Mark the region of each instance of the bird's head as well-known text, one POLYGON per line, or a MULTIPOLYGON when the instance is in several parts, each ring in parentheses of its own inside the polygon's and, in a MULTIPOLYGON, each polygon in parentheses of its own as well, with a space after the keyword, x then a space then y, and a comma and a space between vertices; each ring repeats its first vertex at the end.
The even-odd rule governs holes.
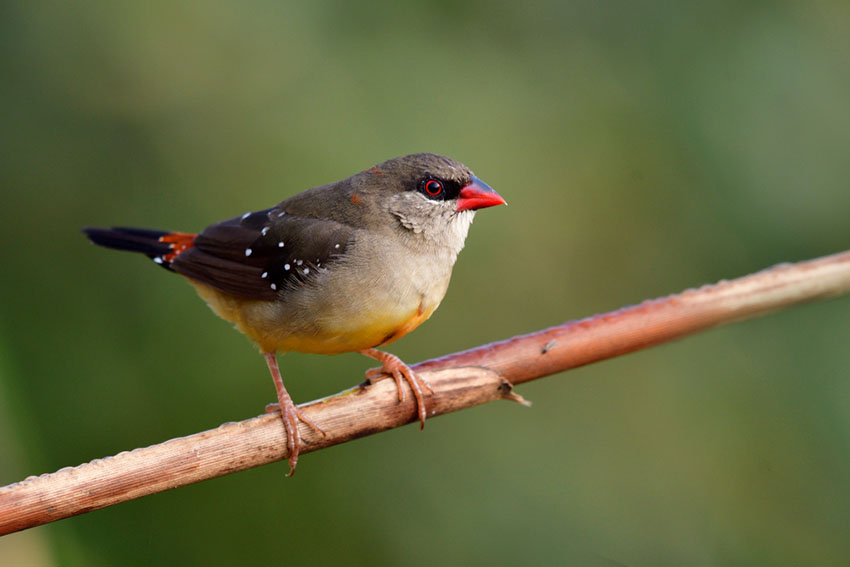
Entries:
POLYGON ((435 154, 422 153, 403 156, 386 161, 364 171, 365 181, 381 190, 383 206, 398 222, 397 228, 408 233, 413 238, 447 246, 460 251, 476 210, 506 203, 504 199, 485 183, 479 179, 463 164, 447 157, 435 154))

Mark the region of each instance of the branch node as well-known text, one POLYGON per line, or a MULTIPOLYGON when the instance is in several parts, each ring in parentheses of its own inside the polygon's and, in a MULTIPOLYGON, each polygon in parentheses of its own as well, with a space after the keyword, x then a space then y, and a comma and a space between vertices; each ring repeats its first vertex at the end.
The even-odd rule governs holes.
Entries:
POLYGON ((526 407, 531 407, 532 403, 516 392, 515 393, 514 385, 506 379, 503 378, 499 387, 502 399, 515 402, 526 407))

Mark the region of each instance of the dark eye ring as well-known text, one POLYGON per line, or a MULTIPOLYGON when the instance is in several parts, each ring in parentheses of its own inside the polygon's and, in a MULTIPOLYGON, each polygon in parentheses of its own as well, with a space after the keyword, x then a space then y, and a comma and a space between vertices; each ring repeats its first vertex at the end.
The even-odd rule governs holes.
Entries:
POLYGON ((424 187, 425 192, 430 196, 439 196, 443 191, 443 186, 441 182, 435 179, 431 179, 425 182, 424 187))

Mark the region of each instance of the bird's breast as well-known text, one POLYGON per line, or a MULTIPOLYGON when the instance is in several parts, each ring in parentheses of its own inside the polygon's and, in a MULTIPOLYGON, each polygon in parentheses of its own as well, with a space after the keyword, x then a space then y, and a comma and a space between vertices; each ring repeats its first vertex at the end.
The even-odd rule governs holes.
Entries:
POLYGON ((264 352, 287 351, 331 354, 361 350, 392 342, 416 328, 429 317, 439 305, 447 289, 455 257, 436 253, 418 253, 373 239, 352 247, 352 252, 332 265, 317 270, 315 277, 304 285, 281 290, 278 299, 273 301, 242 300, 192 281, 199 293, 219 316, 234 323, 236 327, 257 343, 264 352))

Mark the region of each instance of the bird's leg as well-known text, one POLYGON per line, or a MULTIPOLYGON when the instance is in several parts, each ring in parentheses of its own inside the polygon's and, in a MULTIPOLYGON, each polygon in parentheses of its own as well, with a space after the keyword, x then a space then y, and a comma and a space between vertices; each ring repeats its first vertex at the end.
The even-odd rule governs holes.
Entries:
POLYGON ((395 355, 372 348, 359 351, 359 352, 382 363, 382 367, 368 370, 366 374, 367 380, 372 381, 382 374, 390 375, 395 381, 398 391, 399 401, 403 402, 405 398, 402 379, 409 384, 413 392, 417 407, 420 424, 420 429, 423 429, 427 413, 424 397, 423 390, 427 390, 433 395, 433 390, 426 380, 417 376, 410 368, 395 355))
MULTIPOLYGON (((300 411, 294 403, 285 388, 281 377, 275 352, 263 353, 273 379, 277 393, 281 417, 287 436, 287 447, 289 451, 289 459, 290 471, 286 476, 292 476, 295 471, 300 450, 301 440, 296 421, 300 420, 325 436, 326 434, 319 426, 300 411)), ((266 407, 267 413, 270 408, 266 407)))

